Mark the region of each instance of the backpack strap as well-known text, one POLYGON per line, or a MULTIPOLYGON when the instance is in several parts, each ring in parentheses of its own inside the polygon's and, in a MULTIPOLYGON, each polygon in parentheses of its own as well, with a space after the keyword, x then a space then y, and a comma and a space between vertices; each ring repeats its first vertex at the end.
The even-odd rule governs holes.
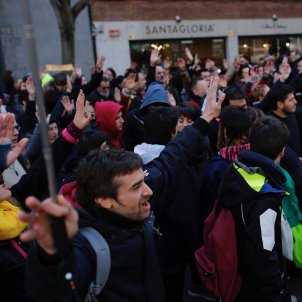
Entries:
POLYGON ((22 248, 16 241, 15 239, 12 239, 8 242, 12 243, 10 244, 13 245, 14 248, 18 250, 18 251, 23 257, 23 258, 27 260, 28 255, 27 254, 22 248))
POLYGON ((246 225, 243 212, 243 203, 242 201, 240 206, 241 210, 241 213, 242 221, 244 225, 245 229, 246 227, 246 225))
POLYGON ((93 301, 92 297, 97 296, 101 292, 104 287, 109 275, 110 271, 111 263, 110 250, 108 245, 106 241, 102 235, 97 231, 94 228, 88 227, 84 228, 80 228, 80 232, 89 242, 96 254, 96 276, 95 280, 91 282, 85 301, 93 301))

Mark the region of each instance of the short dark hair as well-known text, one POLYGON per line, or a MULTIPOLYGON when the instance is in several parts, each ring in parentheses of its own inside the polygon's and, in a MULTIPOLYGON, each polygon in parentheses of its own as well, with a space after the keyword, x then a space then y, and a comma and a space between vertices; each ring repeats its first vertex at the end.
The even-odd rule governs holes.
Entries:
POLYGON ((116 77, 116 81, 117 85, 120 85, 123 81, 125 78, 123 75, 120 75, 116 77))
POLYGON ((54 78, 54 83, 59 86, 62 86, 67 85, 67 75, 65 73, 61 72, 62 73, 58 73, 53 76, 54 78))
POLYGON ((266 116, 259 119, 252 127, 250 133, 250 149, 255 152, 259 153, 274 160, 275 160, 287 143, 289 136, 289 131, 287 127, 284 123, 277 119, 271 116, 266 116))
POLYGON ((101 197, 102 198, 112 198, 117 199, 117 191, 120 184, 114 181, 115 177, 129 174, 141 168, 143 164, 141 158, 133 152, 122 150, 94 150, 80 162, 75 174, 77 182, 77 188, 76 199, 82 207, 88 210, 94 208, 95 204, 95 198, 101 197))
POLYGON ((190 90, 192 91, 194 88, 198 83, 198 82, 204 80, 199 76, 197 77, 193 77, 191 81, 190 82, 190 90))
POLYGON ((178 116, 183 116, 189 118, 194 121, 201 115, 201 112, 199 108, 195 106, 188 102, 184 102, 177 106, 178 112, 178 116))
POLYGON ((249 113, 247 109, 239 106, 229 105, 223 109, 220 116, 220 120, 218 138, 218 147, 219 149, 225 146, 233 145, 234 140, 239 140, 246 141, 243 143, 248 143, 249 132, 251 124, 251 118, 249 113), (226 131, 227 141, 224 141, 224 131, 226 131))
POLYGON ((178 122, 178 117, 177 110, 172 107, 157 107, 159 108, 154 108, 148 111, 147 115, 144 122, 144 126, 145 142, 149 144, 157 144, 164 145, 168 144, 176 130, 177 120, 178 122))
POLYGON ((107 140, 107 134, 104 132, 96 129, 92 131, 86 131, 80 135, 78 144, 75 146, 76 150, 83 156, 87 155, 89 152, 95 149, 99 149, 102 144, 107 140))
POLYGON ((59 120, 53 117, 51 117, 48 123, 48 125, 54 124, 55 123, 59 129, 60 127, 60 125, 59 120))
POLYGON ((261 109, 253 107, 248 107, 246 108, 248 115, 249 113, 250 121, 251 125, 252 125, 259 119, 265 116, 264 112, 261 109))
POLYGON ((276 83, 278 84, 273 85, 268 93, 268 96, 272 109, 275 110, 277 109, 277 105, 278 101, 284 102, 289 94, 294 92, 294 89, 289 85, 284 84, 280 83, 276 83))
POLYGON ((223 103, 223 106, 225 106, 229 105, 230 100, 233 100, 246 99, 247 96, 243 89, 239 83, 237 83, 233 85, 228 87, 224 90, 225 95, 225 99, 223 103))
POLYGON ((111 67, 107 68, 107 70, 109 70, 112 74, 114 80, 116 78, 116 74, 115 70, 111 67))
POLYGON ((105 76, 103 76, 101 80, 101 82, 109 82, 109 79, 105 76))

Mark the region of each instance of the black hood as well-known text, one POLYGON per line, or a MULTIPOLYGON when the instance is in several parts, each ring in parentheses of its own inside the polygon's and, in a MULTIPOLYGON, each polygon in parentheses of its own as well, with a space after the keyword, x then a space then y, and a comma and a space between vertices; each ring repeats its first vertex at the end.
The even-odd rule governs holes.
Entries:
POLYGON ((258 153, 244 149, 239 155, 238 162, 235 162, 237 168, 232 164, 228 169, 223 180, 218 193, 218 199, 220 204, 224 207, 232 207, 244 201, 247 201, 255 199, 260 195, 265 194, 284 194, 284 190, 282 188, 282 184, 286 181, 285 177, 279 168, 275 165, 274 161, 258 153), (237 170, 238 166, 243 169, 249 174, 259 174, 259 177, 264 176, 266 180, 263 184, 262 188, 258 191, 252 188, 248 182, 244 178, 237 170))

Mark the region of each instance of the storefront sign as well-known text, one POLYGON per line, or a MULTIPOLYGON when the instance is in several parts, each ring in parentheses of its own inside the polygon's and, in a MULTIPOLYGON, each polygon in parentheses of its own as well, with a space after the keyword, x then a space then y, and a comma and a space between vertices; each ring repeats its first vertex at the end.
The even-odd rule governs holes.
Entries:
POLYGON ((121 35, 121 31, 118 29, 110 29, 109 31, 109 35, 110 37, 114 37, 115 38, 120 36, 121 35))
POLYGON ((199 33, 203 33, 214 32, 214 30, 215 24, 177 24, 173 25, 169 24, 164 24, 162 25, 146 25, 145 28, 145 34, 149 35, 156 34, 173 34, 178 33, 182 34, 199 33))
POLYGON ((272 23, 274 24, 261 24, 261 28, 264 29, 285 29, 288 27, 285 25, 280 24, 276 23, 272 23))

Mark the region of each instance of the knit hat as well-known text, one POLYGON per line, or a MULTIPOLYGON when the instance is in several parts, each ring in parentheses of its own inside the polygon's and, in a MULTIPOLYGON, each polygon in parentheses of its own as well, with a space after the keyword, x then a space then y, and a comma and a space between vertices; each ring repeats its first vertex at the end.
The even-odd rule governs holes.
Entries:
POLYGON ((148 87, 148 88, 145 94, 144 99, 141 105, 139 110, 140 112, 144 110, 147 106, 154 104, 160 104, 166 106, 170 106, 168 100, 168 98, 167 93, 163 87, 163 85, 157 82, 152 82, 148 87))

